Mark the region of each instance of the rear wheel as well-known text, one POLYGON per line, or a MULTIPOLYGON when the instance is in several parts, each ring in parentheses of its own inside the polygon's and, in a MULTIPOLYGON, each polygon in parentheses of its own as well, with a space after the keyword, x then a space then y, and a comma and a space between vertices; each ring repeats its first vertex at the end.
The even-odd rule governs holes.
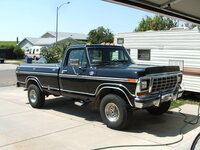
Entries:
POLYGON ((148 108, 147 109, 148 112, 154 115, 160 115, 168 111, 171 104, 171 101, 166 101, 168 102, 161 103, 159 107, 155 107, 155 106, 148 108))
POLYGON ((44 105, 45 101, 45 96, 43 92, 39 89, 39 87, 34 84, 31 84, 28 88, 28 98, 30 105, 34 108, 40 108, 44 105))
POLYGON ((131 120, 132 116, 132 112, 130 106, 126 103, 124 99, 123 99, 117 95, 113 94, 109 94, 105 96, 104 96, 101 102, 100 107, 100 111, 101 117, 104 123, 109 127, 113 129, 122 129, 128 126, 131 120))

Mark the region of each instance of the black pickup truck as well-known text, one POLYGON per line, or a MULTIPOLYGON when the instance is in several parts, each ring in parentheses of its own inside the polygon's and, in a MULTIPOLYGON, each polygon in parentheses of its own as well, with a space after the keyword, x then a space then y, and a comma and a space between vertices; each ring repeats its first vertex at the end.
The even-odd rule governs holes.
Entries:
POLYGON ((145 109, 152 114, 158 115, 164 113, 169 109, 171 101, 176 99, 182 95, 182 91, 180 85, 182 81, 182 75, 178 66, 155 66, 134 64, 124 47, 120 46, 106 45, 98 45, 92 44, 90 45, 77 45, 68 47, 65 52, 62 63, 58 64, 36 64, 34 65, 26 64, 18 66, 16 70, 17 80, 17 85, 18 87, 22 86, 28 89, 28 98, 32 107, 39 108, 43 106, 45 101, 45 96, 51 95, 60 96, 67 96, 72 98, 76 101, 80 99, 80 103, 90 103, 96 108, 100 110, 100 114, 103 121, 108 127, 115 129, 121 129, 126 127, 129 123, 132 117, 132 110, 137 109, 145 109))

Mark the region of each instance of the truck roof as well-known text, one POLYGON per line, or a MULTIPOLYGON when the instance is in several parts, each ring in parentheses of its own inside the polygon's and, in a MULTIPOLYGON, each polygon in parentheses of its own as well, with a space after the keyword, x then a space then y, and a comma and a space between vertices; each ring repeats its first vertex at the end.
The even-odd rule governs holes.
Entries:
POLYGON ((67 47, 70 48, 82 48, 85 47, 83 48, 87 47, 98 48, 109 48, 107 47, 112 48, 125 48, 122 46, 114 45, 100 44, 83 44, 79 45, 74 45, 67 47))

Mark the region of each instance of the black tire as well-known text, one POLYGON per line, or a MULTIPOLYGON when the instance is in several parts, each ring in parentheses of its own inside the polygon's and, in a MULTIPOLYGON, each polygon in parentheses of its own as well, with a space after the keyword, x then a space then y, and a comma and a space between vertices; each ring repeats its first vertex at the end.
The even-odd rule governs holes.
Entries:
POLYGON ((116 129, 118 130, 123 129, 127 127, 131 121, 132 117, 132 111, 130 106, 126 103, 124 99, 123 100, 120 96, 113 94, 107 94, 109 95, 104 96, 100 104, 100 114, 103 121, 109 128, 116 129), (110 114, 112 117, 109 118, 108 112, 111 112, 111 108, 112 109, 112 113, 110 114), (116 115, 117 116, 113 116, 112 115, 115 111, 116 115), (113 108, 110 107, 114 106, 113 107, 113 108), (113 110, 114 107, 114 112, 113 110), (107 114, 106 112, 107 109, 107 114), (117 112, 119 113, 116 113, 117 112))
POLYGON ((39 87, 34 84, 30 84, 32 85, 29 85, 28 90, 28 98, 30 105, 34 108, 39 108, 43 107, 43 106, 45 102, 45 96, 43 92, 39 89, 39 87))
POLYGON ((171 101, 169 101, 161 103, 159 107, 155 107, 155 106, 148 108, 147 109, 148 112, 154 115, 160 115, 168 111, 171 104, 171 101))

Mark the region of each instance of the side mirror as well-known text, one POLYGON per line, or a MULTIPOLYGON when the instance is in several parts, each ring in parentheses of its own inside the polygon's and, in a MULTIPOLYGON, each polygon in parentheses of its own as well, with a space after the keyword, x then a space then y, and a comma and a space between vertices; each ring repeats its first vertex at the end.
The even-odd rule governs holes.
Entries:
POLYGON ((70 59, 70 65, 73 66, 79 66, 79 59, 70 59))

